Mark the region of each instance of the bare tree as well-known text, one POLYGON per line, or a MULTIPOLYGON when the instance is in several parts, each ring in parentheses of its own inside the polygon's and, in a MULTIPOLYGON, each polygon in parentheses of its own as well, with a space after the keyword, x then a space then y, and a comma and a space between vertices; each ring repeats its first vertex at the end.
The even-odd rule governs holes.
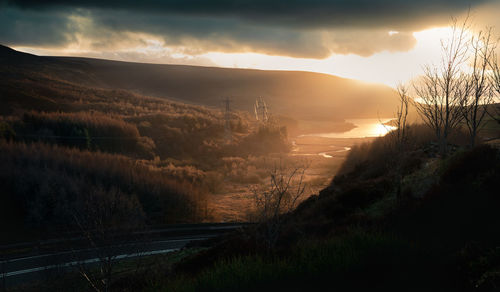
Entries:
MULTIPOLYGON (((493 55, 490 60, 490 67, 492 71, 491 82, 492 87, 495 92, 497 97, 500 96, 500 67, 498 59, 498 56, 497 56, 494 51, 493 55)), ((488 112, 489 116, 499 123, 500 123, 500 104, 496 103, 496 104, 489 105, 488 110, 488 112)), ((492 100, 491 103, 498 102, 498 100, 495 100, 495 95, 492 100)))
POLYGON ((402 164, 409 142, 409 136, 408 115, 409 107, 411 103, 411 99, 408 93, 408 88, 402 84, 398 84, 396 89, 399 97, 399 105, 395 114, 394 124, 396 128, 390 133, 388 138, 394 153, 390 162, 392 167, 396 173, 397 184, 396 197, 399 202, 401 200, 403 172, 402 164))
POLYGON ((396 146, 402 151, 405 146, 407 145, 408 141, 408 117, 409 107, 411 103, 411 98, 409 97, 408 88, 402 84, 398 84, 397 89, 399 100, 399 105, 396 112, 395 127, 396 146))
POLYGON ((303 165, 297 166, 288 166, 280 159, 278 163, 270 170, 270 182, 268 186, 255 187, 252 189, 254 196, 258 221, 263 229, 263 237, 268 249, 272 249, 275 245, 280 233, 283 221, 283 214, 291 211, 295 208, 297 203, 304 193, 306 186, 304 179, 307 166, 303 165))
POLYGON ((143 214, 134 198, 129 197, 116 188, 109 191, 99 190, 88 193, 78 205, 76 209, 73 213, 73 218, 77 226, 80 230, 88 245, 88 249, 97 260, 94 266, 86 263, 87 258, 78 259, 79 254, 75 252, 75 256, 79 262, 78 267, 80 273, 93 289, 99 292, 108 291, 112 282, 113 271, 118 261, 118 255, 123 254, 131 254, 137 251, 137 246, 131 243, 121 244, 124 236, 131 235, 135 231, 142 226, 143 214))
POLYGON ((467 60, 467 56, 469 49, 467 33, 469 26, 468 16, 460 25, 455 18, 452 25, 452 33, 449 39, 441 41, 442 57, 440 64, 437 66, 428 65, 424 67, 424 73, 419 82, 415 82, 413 85, 417 98, 414 103, 418 112, 426 124, 431 127, 434 131, 440 147, 440 153, 446 156, 449 135, 457 128, 463 118, 460 106, 466 94, 467 82, 467 76, 462 72, 461 67, 467 60))
POLYGON ((469 74, 467 83, 464 90, 465 92, 460 108, 462 111, 462 115, 470 135, 470 146, 474 147, 478 133, 484 125, 483 121, 487 111, 487 107, 493 100, 493 93, 494 87, 489 74, 490 66, 496 47, 496 43, 492 41, 492 29, 489 28, 485 31, 481 31, 471 39, 472 55, 472 62, 471 66, 472 72, 469 74))

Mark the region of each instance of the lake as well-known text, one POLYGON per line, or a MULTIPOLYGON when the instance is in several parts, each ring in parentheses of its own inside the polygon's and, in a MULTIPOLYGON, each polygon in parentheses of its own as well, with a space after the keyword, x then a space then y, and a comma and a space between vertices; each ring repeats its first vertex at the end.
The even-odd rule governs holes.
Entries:
POLYGON ((313 137, 336 138, 359 138, 374 137, 383 136, 396 128, 392 126, 384 125, 384 124, 392 120, 391 118, 386 118, 384 119, 348 119, 345 121, 355 125, 356 127, 348 131, 344 132, 337 132, 321 133, 302 135, 300 135, 304 137, 309 136, 313 137))

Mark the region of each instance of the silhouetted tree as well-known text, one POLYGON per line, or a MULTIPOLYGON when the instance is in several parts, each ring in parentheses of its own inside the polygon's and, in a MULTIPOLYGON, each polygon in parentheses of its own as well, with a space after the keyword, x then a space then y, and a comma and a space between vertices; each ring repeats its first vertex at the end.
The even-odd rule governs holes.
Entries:
POLYGON ((460 25, 455 18, 451 27, 452 31, 450 38, 441 42, 442 57, 439 65, 426 65, 424 68, 424 74, 418 81, 413 83, 413 87, 417 98, 414 103, 418 112, 426 124, 433 129, 439 144, 440 154, 446 155, 449 136, 459 125, 463 118, 462 111, 460 107, 464 99, 467 95, 468 77, 462 72, 461 68, 468 59, 469 44, 467 34, 469 26, 468 17, 460 25))
MULTIPOLYGON (((500 95, 500 67, 498 57, 494 51, 493 55, 490 60, 490 65, 492 72, 491 82, 492 86, 493 89, 496 94, 497 95, 493 97, 493 102, 499 102, 498 98, 500 95), (495 97, 497 97, 496 101, 495 97)), ((500 123, 500 103, 495 103, 497 104, 490 105, 488 109, 489 109, 488 113, 491 118, 492 118, 499 123, 500 123)))
POLYGON ((138 251, 136 244, 132 243, 130 236, 141 227, 143 226, 143 219, 142 211, 138 203, 134 199, 129 197, 118 189, 114 189, 108 192, 97 190, 88 194, 85 197, 77 206, 73 213, 73 217, 84 238, 89 246, 89 249, 94 253, 97 258, 97 268, 87 264, 83 258, 78 265, 80 273, 96 292, 108 291, 113 279, 113 271, 119 261, 118 256, 125 254, 131 254, 138 251), (121 244, 125 235, 128 239, 126 244, 121 244))
POLYGON ((492 41, 492 29, 490 28, 485 31, 481 31, 471 39, 472 55, 472 63, 471 67, 472 71, 468 76, 468 80, 465 89, 465 95, 459 108, 462 110, 462 115, 470 135, 470 146, 474 147, 478 132, 480 131, 484 124, 484 118, 487 112, 487 105, 493 102, 494 85, 489 73, 491 61, 494 56, 494 51, 496 48, 496 43, 492 41))
POLYGON ((396 112, 396 119, 394 120, 396 129, 394 130, 395 136, 396 147, 401 149, 405 147, 408 142, 408 117, 409 107, 411 103, 411 99, 408 93, 408 88, 402 84, 397 85, 397 91, 399 99, 399 105, 396 112))
POLYGON ((411 103, 411 99, 408 94, 408 88, 402 84, 397 85, 397 91, 399 99, 399 105, 396 111, 396 117, 394 120, 395 129, 389 135, 388 140, 391 144, 394 154, 391 159, 392 167, 395 170, 397 182, 397 198, 399 202, 401 199, 403 172, 402 162, 404 159, 405 154, 407 150, 409 134, 408 115, 409 107, 411 103))
POLYGON ((274 247, 280 234, 283 221, 283 214, 292 211, 295 207, 297 203, 304 193, 306 186, 304 182, 306 165, 292 166, 287 165, 280 159, 278 163, 273 166, 269 174, 270 181, 269 185, 253 188, 254 197, 258 222, 263 231, 261 235, 269 250, 274 247))

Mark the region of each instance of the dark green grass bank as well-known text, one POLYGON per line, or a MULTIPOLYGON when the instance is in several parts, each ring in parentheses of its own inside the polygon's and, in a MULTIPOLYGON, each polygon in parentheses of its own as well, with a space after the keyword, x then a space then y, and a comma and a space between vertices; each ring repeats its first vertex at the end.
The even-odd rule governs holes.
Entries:
POLYGON ((267 255, 242 256, 220 261, 194 278, 184 277, 169 282, 162 286, 152 286, 151 291, 271 291, 323 291, 327 290, 338 291, 360 291, 364 290, 379 291, 396 290, 404 286, 406 291, 422 291, 429 287, 442 291, 454 286, 453 280, 446 272, 446 261, 411 243, 390 236, 354 231, 353 233, 339 238, 322 241, 304 241, 297 244, 286 256, 267 255))

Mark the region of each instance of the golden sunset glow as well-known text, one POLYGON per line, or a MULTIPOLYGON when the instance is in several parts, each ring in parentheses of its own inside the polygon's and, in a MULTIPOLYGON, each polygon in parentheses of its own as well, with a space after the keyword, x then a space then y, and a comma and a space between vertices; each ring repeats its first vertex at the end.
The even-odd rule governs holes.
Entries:
MULTIPOLYGON (((363 57, 356 55, 333 55, 326 59, 312 59, 296 58, 249 53, 230 54, 226 53, 208 53, 203 56, 211 60, 219 66, 238 68, 252 68, 270 70, 296 70, 317 72, 335 75, 367 82, 382 83, 393 87, 399 82, 406 82, 422 73, 422 64, 439 62, 440 56, 439 48, 441 39, 445 38, 452 30, 448 27, 440 27, 412 33, 417 41, 416 46, 408 52, 381 52, 368 57, 363 57)), ((388 34, 396 34, 392 30, 388 34)))
MULTIPOLYGON (((200 54, 190 54, 188 49, 184 47, 170 47, 163 41, 151 35, 143 34, 130 34, 130 38, 138 42, 125 41, 113 48, 113 53, 96 54, 92 52, 87 42, 83 39, 64 48, 56 49, 48 48, 15 47, 15 49, 26 52, 43 55, 102 57, 110 59, 125 61, 140 61, 154 63, 186 64, 193 65, 215 66, 233 68, 247 68, 269 70, 294 70, 324 73, 367 82, 382 83, 393 87, 399 82, 406 82, 422 73, 422 64, 438 62, 440 57, 439 51, 440 40, 446 37, 452 30, 448 27, 439 27, 413 33, 416 43, 415 47, 407 52, 394 52, 384 51, 367 57, 351 54, 344 55, 334 54, 325 59, 300 58, 254 53, 235 53, 211 52, 200 54), (132 56, 140 58, 131 60, 132 56)), ((397 35, 398 31, 387 31, 388 35, 392 36, 397 35)))
POLYGON ((386 125, 379 123, 380 124, 376 124, 373 129, 373 136, 377 136, 376 137, 385 135, 391 131, 396 129, 396 127, 386 125))
POLYGON ((322 133, 303 135, 305 137, 310 136, 314 137, 333 138, 347 138, 372 137, 377 137, 385 135, 391 131, 397 129, 393 126, 387 125, 387 123, 392 119, 382 119, 384 120, 369 118, 371 119, 349 119, 345 121, 355 126, 351 130, 344 132, 340 132, 322 133))

